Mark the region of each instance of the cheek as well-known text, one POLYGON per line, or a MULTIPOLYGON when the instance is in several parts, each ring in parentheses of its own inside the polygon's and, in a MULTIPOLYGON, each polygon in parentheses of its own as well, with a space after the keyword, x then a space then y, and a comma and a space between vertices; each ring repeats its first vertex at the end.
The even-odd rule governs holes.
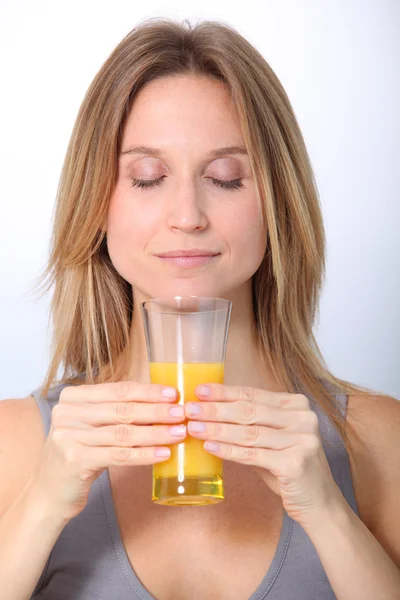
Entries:
POLYGON ((107 237, 113 240, 113 244, 124 246, 127 251, 126 245, 129 244, 129 247, 143 247, 156 226, 157 219, 154 211, 143 210, 143 207, 133 202, 131 198, 127 198, 125 194, 116 194, 112 197, 109 209, 108 216, 107 237))
POLYGON ((149 211, 140 210, 140 207, 134 205, 131 199, 122 194, 115 193, 111 200, 108 213, 107 234, 107 245, 111 261, 116 269, 123 278, 131 282, 132 274, 140 267, 138 259, 141 253, 146 247, 157 229, 156 217, 149 211))
POLYGON ((229 211, 224 220, 224 225, 227 239, 230 245, 232 253, 238 258, 247 258, 256 262, 265 255, 266 237, 263 228, 257 205, 252 201, 243 204, 235 210, 229 211))

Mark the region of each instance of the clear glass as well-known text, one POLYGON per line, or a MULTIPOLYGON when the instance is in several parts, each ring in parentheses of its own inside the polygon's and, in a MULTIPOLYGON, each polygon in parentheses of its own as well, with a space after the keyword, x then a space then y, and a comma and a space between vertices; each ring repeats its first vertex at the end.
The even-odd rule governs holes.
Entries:
MULTIPOLYGON (((224 382, 224 366, 232 304, 229 300, 212 297, 189 296, 185 297, 177 296, 169 298, 154 298, 141 304, 141 308, 147 347, 151 382, 174 387, 178 389, 178 399, 175 403, 183 405, 190 401, 200 401, 195 394, 195 389, 198 384, 224 382)), ((171 445, 171 457, 166 461, 153 465, 152 500, 156 503, 166 505, 204 505, 222 501, 224 497, 222 459, 212 455, 203 449, 204 440, 197 439, 188 435, 183 442, 171 445)))

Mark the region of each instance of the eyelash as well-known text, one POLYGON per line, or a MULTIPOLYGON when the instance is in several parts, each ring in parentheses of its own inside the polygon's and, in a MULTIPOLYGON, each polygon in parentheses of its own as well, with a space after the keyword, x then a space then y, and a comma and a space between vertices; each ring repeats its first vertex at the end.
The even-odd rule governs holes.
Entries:
MULTIPOLYGON (((238 179, 230 181, 225 181, 219 180, 215 178, 210 178, 214 184, 224 189, 234 190, 243 187, 242 179, 238 179)), ((157 185, 160 185, 165 176, 163 176, 158 179, 150 180, 144 180, 132 179, 132 185, 141 188, 148 188, 153 187, 157 185)))

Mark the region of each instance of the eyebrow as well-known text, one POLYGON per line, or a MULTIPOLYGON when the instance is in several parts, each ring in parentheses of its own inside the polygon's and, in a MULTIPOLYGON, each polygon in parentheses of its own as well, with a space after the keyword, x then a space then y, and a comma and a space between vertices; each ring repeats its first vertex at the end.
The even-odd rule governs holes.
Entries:
MULTIPOLYGON (((238 154, 246 155, 248 154, 246 149, 242 147, 238 146, 229 146, 212 150, 209 154, 210 157, 214 158, 223 156, 227 155, 238 154)), ((121 152, 120 155, 133 154, 145 154, 156 157, 160 157, 162 154, 162 150, 155 148, 143 146, 129 148, 121 152)))

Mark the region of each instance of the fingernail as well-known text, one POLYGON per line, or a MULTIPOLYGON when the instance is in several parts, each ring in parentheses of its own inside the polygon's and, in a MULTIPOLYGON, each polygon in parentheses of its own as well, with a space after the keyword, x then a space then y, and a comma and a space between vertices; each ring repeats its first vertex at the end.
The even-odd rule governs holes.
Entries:
POLYGON ((161 447, 163 448, 156 448, 155 452, 155 456, 158 457, 169 457, 171 453, 171 451, 169 448, 165 448, 161 447))
POLYGON ((167 387, 162 390, 162 396, 166 397, 167 398, 175 398, 176 396, 176 389, 172 387, 167 387))
POLYGON ((206 428, 204 423, 195 421, 193 422, 189 422, 188 425, 188 430, 194 432, 204 432, 206 428))
POLYGON ((201 411, 201 409, 198 403, 188 403, 184 406, 186 406, 186 410, 188 411, 189 415, 199 415, 201 411))
POLYGON ((184 425, 176 425, 178 426, 173 426, 168 428, 169 433, 174 436, 181 436, 185 434, 186 434, 186 426, 184 425))
POLYGON ((214 451, 218 451, 219 449, 219 444, 217 444, 211 441, 207 441, 206 443, 205 441, 204 448, 207 450, 214 451))
POLYGON ((211 390, 209 386, 205 385, 200 385, 197 387, 197 391, 199 395, 204 396, 208 396, 211 394, 211 390))
POLYGON ((169 409, 169 414, 174 417, 183 417, 185 413, 184 408, 184 407, 180 405, 178 406, 174 406, 169 409))

